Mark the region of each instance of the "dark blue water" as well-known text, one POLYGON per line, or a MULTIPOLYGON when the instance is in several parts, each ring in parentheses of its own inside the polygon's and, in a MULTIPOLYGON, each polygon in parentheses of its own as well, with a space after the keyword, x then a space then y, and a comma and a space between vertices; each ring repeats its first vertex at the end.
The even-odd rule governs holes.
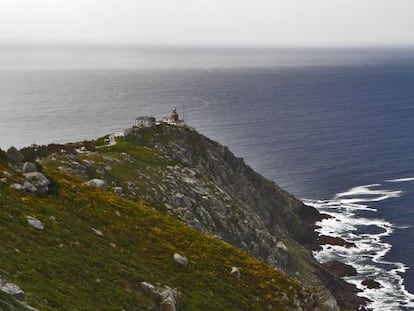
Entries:
MULTIPOLYGON (((209 137, 227 145, 254 168, 300 198, 306 199, 323 211, 339 216, 343 224, 355 225, 355 231, 352 227, 331 229, 331 234, 342 236, 366 246, 373 244, 369 254, 358 252, 342 255, 348 258, 368 256, 368 261, 355 262, 364 274, 380 280, 385 289, 375 292, 365 291, 366 295, 381 303, 374 308, 403 309, 412 298, 403 288, 414 294, 414 181, 397 179, 414 177, 414 62, 404 64, 388 64, 344 66, 297 66, 262 68, 141 69, 59 70, 0 70, 0 147, 5 148, 12 144, 19 146, 58 141, 70 141, 96 137, 113 130, 131 126, 135 116, 151 114, 160 117, 169 113, 171 106, 187 106, 190 124, 209 137), (371 185, 362 189, 354 188, 363 185, 371 185), (370 264, 372 269, 364 270, 370 264)), ((320 254, 320 260, 326 260, 334 254, 320 254)), ((360 279, 352 279, 357 286, 360 279)))

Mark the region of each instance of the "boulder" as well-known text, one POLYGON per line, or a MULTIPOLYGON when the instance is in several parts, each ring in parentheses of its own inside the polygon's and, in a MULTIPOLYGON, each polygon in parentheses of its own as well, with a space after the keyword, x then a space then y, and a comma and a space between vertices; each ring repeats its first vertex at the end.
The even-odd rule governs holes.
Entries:
POLYGON ((38 191, 38 189, 30 182, 26 180, 27 181, 24 181, 23 185, 23 189, 26 191, 34 193, 38 191))
POLYGON ((10 283, 8 283, 0 279, 0 290, 12 296, 16 299, 20 301, 22 301, 23 300, 25 295, 24 291, 20 289, 17 285, 10 283))
POLYGON ((378 282, 372 279, 368 278, 366 278, 360 283, 365 286, 369 289, 378 289, 382 288, 382 285, 378 282))
POLYGON ((162 311, 175 311, 177 310, 176 305, 178 301, 179 297, 179 293, 175 290, 167 286, 165 286, 164 290, 162 290, 160 294, 161 298, 160 309, 162 311))
POLYGON ((237 267, 233 266, 231 270, 230 275, 237 279, 240 279, 240 271, 237 267))
POLYGON ((146 282, 141 282, 141 288, 147 293, 151 295, 157 305, 157 310, 164 311, 176 311, 177 309, 176 305, 180 298, 180 293, 176 290, 167 286, 163 286, 159 285, 155 286, 153 284, 146 282))
POLYGON ((320 235, 318 239, 320 245, 324 245, 328 244, 331 245, 342 246, 346 248, 352 248, 357 246, 354 243, 350 242, 349 242, 339 237, 333 237, 324 235, 320 235))
POLYGON ((105 235, 102 233, 103 232, 97 229, 93 228, 92 229, 96 235, 104 237, 103 236, 105 235))
MULTIPOLYGON (((47 193, 49 190, 48 186, 50 185, 50 182, 42 173, 38 172, 31 172, 23 174, 28 182, 29 182, 36 188, 36 192, 43 194, 47 193)), ((35 191, 31 191, 29 192, 33 192, 35 191)))
POLYGON ((353 276, 357 275, 357 272, 355 268, 350 265, 345 264, 338 261, 331 261, 323 264, 328 270, 338 277, 353 276))
POLYGON ((176 252, 173 256, 174 261, 175 261, 179 264, 185 267, 187 267, 189 263, 189 262, 188 258, 177 253, 176 252))
POLYGON ((23 166, 23 173, 37 172, 37 165, 35 163, 29 162, 25 162, 23 166))
POLYGON ((83 184, 86 185, 86 186, 100 189, 105 188, 107 184, 106 183, 104 180, 100 179, 92 179, 88 181, 83 184))
POLYGON ((6 157, 9 162, 20 163, 22 163, 24 160, 24 156, 13 146, 9 148, 6 153, 6 157))
POLYGON ((30 216, 26 216, 28 224, 36 229, 41 230, 45 229, 44 228, 44 227, 43 223, 39 220, 35 218, 30 216))

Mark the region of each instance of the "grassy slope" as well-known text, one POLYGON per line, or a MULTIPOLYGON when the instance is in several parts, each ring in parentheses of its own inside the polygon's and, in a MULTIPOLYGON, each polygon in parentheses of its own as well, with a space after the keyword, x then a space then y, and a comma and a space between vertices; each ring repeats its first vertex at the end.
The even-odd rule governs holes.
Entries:
MULTIPOLYGON (((294 296, 306 295, 307 291, 301 285, 250 256, 219 240, 206 236, 174 219, 156 211, 146 202, 135 202, 117 197, 109 192, 87 188, 81 185, 81 180, 53 169, 45 169, 45 174, 57 184, 57 193, 44 197, 38 197, 13 190, 8 184, 0 183, 0 269, 9 273, 5 277, 25 290, 27 303, 42 310, 140 310, 151 305, 152 299, 140 290, 140 281, 164 284, 178 289, 183 295, 179 304, 180 310, 260 310, 268 308, 275 310, 295 310, 294 296), (190 265, 187 269, 176 265, 171 257, 176 251, 190 258, 190 265), (39 219, 45 224, 45 230, 39 231, 29 226, 26 221, 27 214, 39 219), (241 267, 241 281, 233 280, 228 273, 232 265, 241 267), (103 237, 97 236, 91 228, 99 229, 104 233, 103 237), (116 244, 116 249, 110 246, 111 242, 116 244), (57 217, 55 222, 50 216, 57 217)), ((12 171, 5 163, 0 162, 0 171, 12 171)), ((14 179, 19 179, 18 173, 14 173, 14 179)))

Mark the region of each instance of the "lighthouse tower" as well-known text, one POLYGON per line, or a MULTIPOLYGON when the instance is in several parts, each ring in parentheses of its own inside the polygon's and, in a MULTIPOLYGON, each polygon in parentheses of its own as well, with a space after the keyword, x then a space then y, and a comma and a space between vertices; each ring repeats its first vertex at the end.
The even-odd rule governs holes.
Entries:
POLYGON ((173 107, 172 114, 171 113, 171 118, 172 122, 177 123, 179 122, 179 116, 177 112, 175 107, 173 107))
POLYGON ((185 121, 179 119, 179 115, 175 107, 173 107, 171 115, 166 117, 162 118, 161 122, 164 123, 171 124, 169 125, 183 126, 185 125, 185 121))

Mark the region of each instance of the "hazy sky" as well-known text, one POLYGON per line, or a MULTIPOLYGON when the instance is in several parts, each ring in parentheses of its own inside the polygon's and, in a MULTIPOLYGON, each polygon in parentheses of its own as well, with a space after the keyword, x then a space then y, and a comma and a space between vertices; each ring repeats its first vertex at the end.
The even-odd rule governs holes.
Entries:
POLYGON ((0 44, 37 44, 41 43, 54 44, 88 43, 93 44, 143 44, 160 45, 283 46, 331 46, 414 45, 414 0, 0 0, 0 44))

